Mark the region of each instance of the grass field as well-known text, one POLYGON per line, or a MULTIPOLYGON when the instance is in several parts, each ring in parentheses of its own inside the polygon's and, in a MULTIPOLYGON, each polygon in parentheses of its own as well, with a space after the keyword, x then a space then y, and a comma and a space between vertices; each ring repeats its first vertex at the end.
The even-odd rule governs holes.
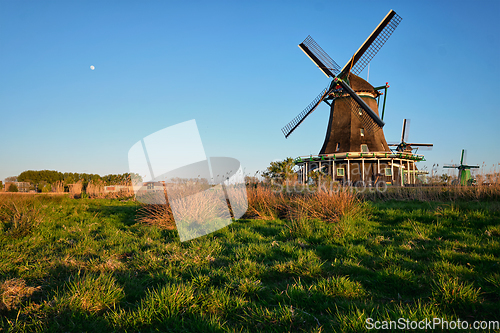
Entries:
POLYGON ((338 214, 297 214, 282 214, 271 207, 261 207, 254 200, 249 211, 251 219, 242 219, 217 232, 180 244, 176 231, 136 222, 140 206, 133 200, 107 199, 75 199, 59 196, 3 196, 0 201, 0 332, 157 332, 366 332, 366 320, 419 320, 438 318, 447 320, 486 321, 500 320, 500 204, 498 200, 399 201, 393 200, 358 202, 357 199, 338 214))

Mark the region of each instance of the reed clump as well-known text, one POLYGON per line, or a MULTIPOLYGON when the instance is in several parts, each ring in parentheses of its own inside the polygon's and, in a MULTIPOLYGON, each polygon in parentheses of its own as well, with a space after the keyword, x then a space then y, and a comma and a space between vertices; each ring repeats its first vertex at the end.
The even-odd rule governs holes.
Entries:
POLYGON ((122 181, 118 183, 111 186, 112 187, 117 187, 120 189, 117 191, 106 191, 105 186, 106 188, 106 182, 100 179, 98 180, 91 180, 87 185, 85 192, 89 198, 106 198, 110 199, 117 198, 130 198, 134 193, 130 181, 122 181))
POLYGON ((26 236, 42 222, 43 218, 41 211, 42 207, 40 201, 35 198, 35 195, 17 194, 2 194, 0 197, 0 234, 15 238, 26 236))
POLYGON ((83 185, 83 184, 82 180, 79 180, 79 181, 73 184, 69 184, 69 191, 70 193, 73 198, 80 198, 82 193, 83 185))
MULTIPOLYGON (((247 188, 248 209, 242 218, 271 220, 280 219, 285 220, 301 218, 302 219, 315 219, 327 222, 337 222, 346 216, 354 217, 363 215, 366 210, 365 207, 355 193, 347 189, 342 189, 335 191, 317 191, 304 193, 300 192, 289 193, 285 191, 277 191, 270 186, 262 185, 247 188)), ((169 205, 143 205, 139 210, 139 214, 138 221, 144 223, 161 227, 167 229, 175 229, 175 220, 169 205)), ((203 207, 208 203, 204 202, 190 203, 193 207, 203 207)))
POLYGON ((387 201, 391 200, 404 201, 413 201, 411 200, 424 201, 443 202, 450 201, 496 201, 500 200, 500 183, 492 183, 469 186, 462 186, 458 185, 452 186, 432 186, 410 187, 398 187, 388 188, 384 191, 365 191, 360 193, 360 197, 365 200, 376 201, 387 201))
POLYGON ((168 203, 166 204, 145 204, 140 207, 137 214, 137 220, 138 222, 158 227, 162 229, 172 230, 176 228, 175 221, 172 212, 168 203))

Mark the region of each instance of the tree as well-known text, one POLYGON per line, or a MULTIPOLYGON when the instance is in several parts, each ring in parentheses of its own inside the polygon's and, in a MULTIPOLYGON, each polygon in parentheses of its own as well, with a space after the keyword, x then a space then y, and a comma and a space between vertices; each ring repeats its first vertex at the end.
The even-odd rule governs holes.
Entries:
POLYGON ((52 188, 50 184, 45 184, 47 185, 44 185, 41 191, 43 193, 47 193, 51 192, 52 188))
POLYGON ((271 181, 275 181, 279 183, 282 183, 288 180, 291 180, 297 176, 293 170, 294 165, 294 160, 289 157, 282 161, 272 162, 268 168, 262 174, 267 180, 271 181))
POLYGON ((3 188, 3 184, 1 180, 0 182, 0 190, 4 189, 3 188))
POLYGON ((12 183, 8 188, 8 192, 19 192, 19 190, 16 184, 12 183))
POLYGON ((13 176, 5 178, 5 181, 8 182, 16 182, 17 180, 17 176, 13 176))

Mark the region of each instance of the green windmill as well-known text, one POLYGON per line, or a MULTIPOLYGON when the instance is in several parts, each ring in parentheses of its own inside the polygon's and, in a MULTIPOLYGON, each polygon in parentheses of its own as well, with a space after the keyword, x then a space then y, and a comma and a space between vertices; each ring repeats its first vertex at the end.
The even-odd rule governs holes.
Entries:
POLYGON ((461 186, 462 185, 471 185, 473 184, 475 180, 471 175, 470 169, 476 168, 480 167, 476 165, 468 165, 464 164, 466 159, 466 152, 463 148, 461 156, 460 165, 455 164, 451 165, 444 165, 443 168, 457 168, 459 171, 458 180, 461 186))

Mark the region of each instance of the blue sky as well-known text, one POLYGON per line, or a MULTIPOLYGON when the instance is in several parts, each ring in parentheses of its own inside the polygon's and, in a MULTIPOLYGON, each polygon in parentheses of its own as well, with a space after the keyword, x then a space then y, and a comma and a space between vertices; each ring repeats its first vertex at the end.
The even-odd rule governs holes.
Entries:
POLYGON ((105 174, 128 172, 127 151, 143 137, 169 126, 192 119, 196 120, 207 156, 225 156, 239 159, 248 174, 265 169, 272 160, 318 153, 324 140, 329 113, 328 105, 323 104, 286 140, 279 130, 306 107, 329 82, 297 46, 309 35, 342 67, 391 8, 404 18, 398 28, 370 65, 370 83, 376 86, 390 83, 384 129, 387 142, 400 139, 403 118, 411 119, 410 141, 435 143, 434 150, 425 153, 427 161, 419 166, 457 162, 462 148, 468 149, 468 163, 500 168, 499 132, 500 114, 497 98, 500 88, 500 1, 486 1, 358 1, 354 3, 343 1, 196 1, 186 2, 152 1, 0 1, 0 61, 2 65, 0 80, 0 180, 27 170, 51 170, 105 174))

